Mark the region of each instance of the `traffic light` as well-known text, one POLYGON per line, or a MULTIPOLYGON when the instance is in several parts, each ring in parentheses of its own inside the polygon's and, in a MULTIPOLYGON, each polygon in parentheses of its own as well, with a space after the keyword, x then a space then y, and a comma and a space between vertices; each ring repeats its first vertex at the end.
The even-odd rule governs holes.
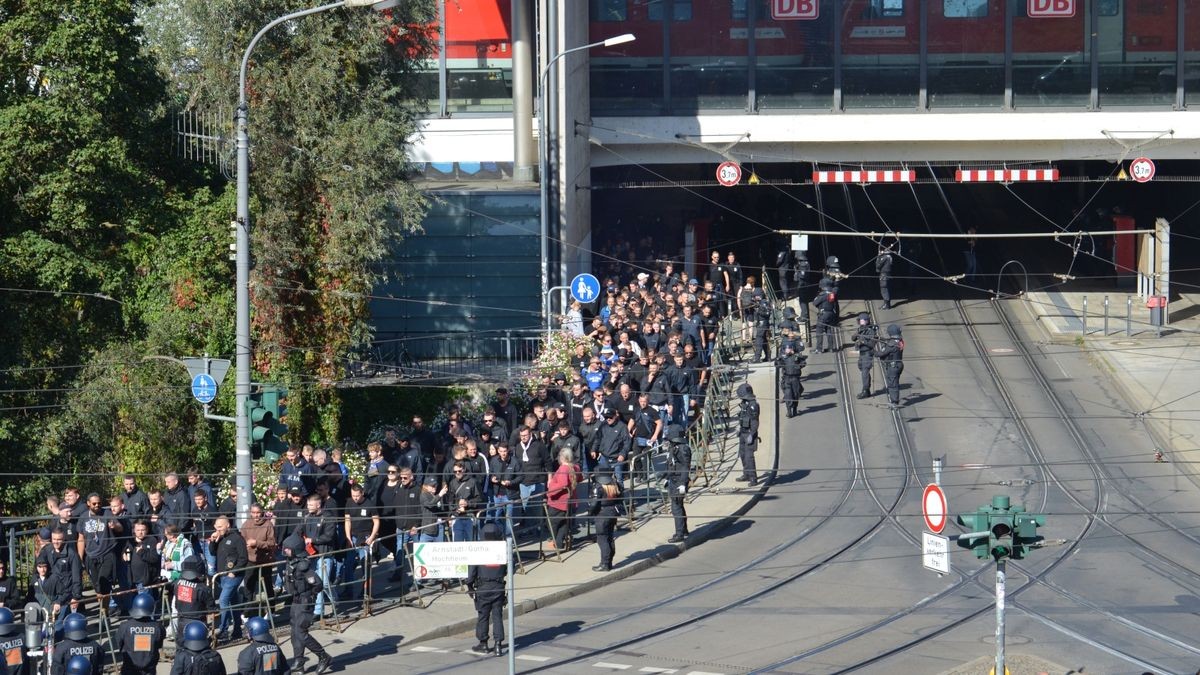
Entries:
POLYGON ((1016 516, 1015 523, 1015 533, 1013 539, 1013 559, 1020 559, 1027 555, 1031 547, 1041 542, 1045 538, 1037 533, 1037 527, 1045 525, 1046 515, 1021 513, 1016 516))
POLYGON ((989 524, 990 508, 981 506, 976 513, 962 514, 957 517, 957 522, 969 531, 958 536, 956 540, 959 547, 971 549, 978 559, 987 559, 989 555, 989 524))
POLYGON ((289 446, 282 439, 289 429, 283 422, 286 415, 286 403, 287 389, 275 386, 262 386, 257 393, 252 393, 247 400, 247 414, 250 422, 249 439, 253 458, 272 462, 278 459, 289 446))
POLYGON ((998 495, 993 497, 991 509, 988 518, 988 528, 990 532, 989 546, 991 558, 998 559, 1012 557, 1013 547, 1014 520, 1018 512, 1023 511, 1023 507, 1010 507, 1010 498, 1005 495, 998 495))

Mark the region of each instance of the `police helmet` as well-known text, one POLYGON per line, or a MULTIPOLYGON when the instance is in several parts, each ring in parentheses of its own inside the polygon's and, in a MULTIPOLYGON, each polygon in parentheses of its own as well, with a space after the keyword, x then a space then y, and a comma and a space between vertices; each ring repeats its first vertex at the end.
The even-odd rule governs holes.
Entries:
POLYGON ((819 282, 819 288, 824 291, 829 291, 832 287, 832 280, 828 277, 822 277, 819 282))
POLYGON ((888 326, 887 332, 890 336, 895 337, 899 337, 901 334, 901 329, 897 324, 892 324, 888 326))
POLYGON ((66 665, 65 672, 66 675, 90 675, 92 671, 92 665, 88 657, 81 655, 77 655, 70 658, 66 665))
POLYGON ((191 556, 181 562, 181 577, 186 580, 190 580, 194 581, 200 579, 202 575, 202 564, 199 559, 194 556, 191 556))
POLYGON ((263 642, 269 642, 273 641, 268 622, 262 617, 255 616, 248 619, 245 625, 246 631, 249 638, 254 641, 263 642))
POLYGON ((754 395, 753 390, 749 383, 742 383, 736 391, 739 398, 745 400, 751 399, 754 395))
POLYGON ((501 541, 503 537, 500 527, 495 523, 488 523, 483 526, 481 533, 483 541, 501 541))
POLYGON ((796 312, 794 308, 787 306, 782 310, 782 314, 784 318, 795 318, 796 312))
POLYGON ((129 612, 130 617, 137 619, 147 619, 151 617, 154 609, 154 599, 152 595, 146 592, 140 592, 134 596, 129 612))
POLYGON ((679 425, 672 425, 668 431, 668 441, 675 443, 687 443, 686 432, 683 426, 679 425))
POLYGON ((302 574, 306 572, 310 569, 310 562, 306 556, 294 557, 290 564, 294 571, 302 574))
POLYGON ((837 256, 827 256, 826 262, 826 266, 832 268, 839 268, 840 264, 837 256))
POLYGON ((208 630, 204 623, 200 621, 191 621, 186 625, 182 634, 182 644, 184 648, 194 651, 200 651, 206 649, 209 645, 209 637, 208 630))
POLYGON ((857 319, 861 324, 865 325, 870 323, 870 317, 868 313, 864 312, 858 315, 857 319))
POLYGON ((72 612, 65 617, 63 627, 65 638, 73 640, 83 640, 87 638, 87 622, 85 616, 77 612, 72 612))
POLYGON ((282 544, 282 547, 289 557, 305 557, 307 552, 303 538, 298 533, 293 533, 285 538, 282 544))
POLYGON ((14 622, 15 618, 13 612, 9 609, 5 607, 0 607, 0 636, 7 636, 19 632, 19 627, 14 622))

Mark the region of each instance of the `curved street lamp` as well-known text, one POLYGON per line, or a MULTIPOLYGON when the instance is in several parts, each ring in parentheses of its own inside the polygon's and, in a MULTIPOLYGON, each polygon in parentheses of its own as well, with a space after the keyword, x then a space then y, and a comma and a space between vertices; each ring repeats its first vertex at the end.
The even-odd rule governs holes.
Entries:
POLYGON ((238 493, 238 520, 244 520, 252 497, 252 461, 248 436, 249 427, 246 402, 250 392, 250 359, 251 351, 249 281, 250 262, 249 163, 248 107, 246 82, 249 59, 254 48, 262 37, 273 28, 290 20, 338 8, 373 7, 378 10, 395 6, 398 0, 341 0, 280 16, 261 28, 252 38, 243 55, 239 75, 238 104, 235 115, 237 164, 236 191, 236 262, 235 405, 236 434, 235 439, 236 481, 238 493))

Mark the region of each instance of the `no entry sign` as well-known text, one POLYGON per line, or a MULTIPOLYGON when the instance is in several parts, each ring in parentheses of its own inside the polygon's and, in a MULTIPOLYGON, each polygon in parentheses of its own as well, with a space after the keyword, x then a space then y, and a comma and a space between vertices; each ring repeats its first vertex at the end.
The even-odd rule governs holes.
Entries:
POLYGON ((929 530, 935 534, 941 534, 947 522, 947 503, 945 495, 938 485, 930 484, 925 489, 923 493, 922 504, 925 523, 929 530))

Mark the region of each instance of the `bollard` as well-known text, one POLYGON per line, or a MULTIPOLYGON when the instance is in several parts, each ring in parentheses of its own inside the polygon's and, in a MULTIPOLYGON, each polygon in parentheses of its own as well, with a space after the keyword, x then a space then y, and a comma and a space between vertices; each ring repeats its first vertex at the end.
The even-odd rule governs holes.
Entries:
POLYGON ((1132 336, 1131 326, 1132 308, 1133 301, 1132 297, 1127 297, 1126 329, 1126 334, 1127 338, 1132 336))
POLYGON ((1087 326, 1088 318, 1088 301, 1087 296, 1084 296, 1082 303, 1082 333, 1085 338, 1088 334, 1088 330, 1087 326))
POLYGON ((1103 332, 1103 336, 1107 337, 1109 330, 1109 315, 1110 301, 1109 296, 1105 295, 1104 298, 1103 332))

